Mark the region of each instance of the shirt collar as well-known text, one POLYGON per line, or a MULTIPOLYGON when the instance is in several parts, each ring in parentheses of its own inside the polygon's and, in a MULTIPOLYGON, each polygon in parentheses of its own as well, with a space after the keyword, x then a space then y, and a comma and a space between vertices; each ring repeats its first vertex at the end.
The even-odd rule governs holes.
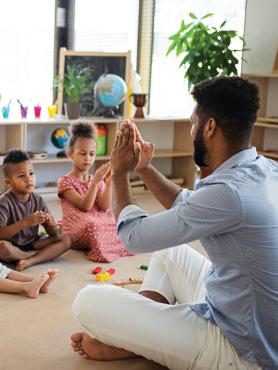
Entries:
MULTIPOLYGON (((241 151, 237 153, 228 159, 224 162, 214 171, 212 175, 217 174, 226 169, 230 169, 234 167, 238 167, 247 162, 250 162, 255 160, 257 156, 257 152, 255 147, 251 147, 251 148, 241 151)), ((206 178, 204 178, 197 183, 195 188, 196 190, 205 185, 205 182, 206 178)))
POLYGON ((255 147, 251 147, 251 148, 241 151, 237 153, 228 159, 217 168, 214 172, 214 173, 218 173, 224 169, 230 169, 236 166, 236 167, 240 166, 244 163, 253 161, 255 160, 257 156, 257 152, 255 147))

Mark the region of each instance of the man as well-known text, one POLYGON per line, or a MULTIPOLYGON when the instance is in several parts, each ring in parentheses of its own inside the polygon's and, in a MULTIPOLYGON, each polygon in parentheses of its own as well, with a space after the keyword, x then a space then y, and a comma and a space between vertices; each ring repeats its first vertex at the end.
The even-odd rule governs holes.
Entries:
POLYGON ((255 148, 250 147, 250 136, 259 105, 258 90, 255 85, 239 77, 219 77, 201 83, 195 86, 192 93, 197 103, 192 116, 192 133, 195 162, 209 174, 197 184, 195 191, 180 188, 163 177, 150 163, 153 152, 153 146, 143 141, 134 125, 128 122, 123 123, 112 153, 112 165, 115 215, 118 219, 118 231, 122 240, 130 250, 138 252, 162 250, 153 254, 147 274, 139 295, 111 286, 88 286, 79 292, 73 308, 77 319, 88 334, 75 333, 72 337, 74 350, 89 358, 100 359, 128 358, 137 354, 153 360, 172 369, 262 369, 273 370, 278 368, 278 309, 278 163, 257 155, 255 148), (133 203, 128 184, 129 174, 135 167, 144 182, 157 198, 168 210, 150 217, 133 203), (210 258, 211 262, 187 246, 182 244, 199 238, 210 258))

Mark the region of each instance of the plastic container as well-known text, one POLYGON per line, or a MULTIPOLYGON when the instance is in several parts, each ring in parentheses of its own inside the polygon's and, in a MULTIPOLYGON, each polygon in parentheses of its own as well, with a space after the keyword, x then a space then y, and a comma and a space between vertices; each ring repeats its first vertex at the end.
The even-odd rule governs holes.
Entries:
POLYGON ((97 138, 96 136, 97 144, 97 150, 96 155, 106 155, 107 151, 107 130, 105 126, 105 125, 96 124, 96 130, 97 138))

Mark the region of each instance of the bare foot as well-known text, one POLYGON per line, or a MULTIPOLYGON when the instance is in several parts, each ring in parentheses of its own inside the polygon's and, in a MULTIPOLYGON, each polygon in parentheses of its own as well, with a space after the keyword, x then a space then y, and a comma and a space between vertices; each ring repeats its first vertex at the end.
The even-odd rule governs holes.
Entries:
POLYGON ((49 286, 58 275, 59 274, 59 270, 57 269, 48 269, 45 273, 49 275, 49 278, 42 286, 40 290, 41 293, 47 293, 48 291, 49 286))
POLYGON ((28 258, 26 259, 19 260, 16 266, 16 271, 22 272, 22 271, 30 266, 30 264, 28 262, 28 258))
POLYGON ((30 282, 26 282, 26 287, 25 292, 27 297, 32 298, 37 298, 41 288, 47 281, 49 279, 49 275, 46 273, 44 273, 40 276, 35 278, 31 281, 30 282))
POLYGON ((96 339, 91 337, 85 333, 77 332, 71 336, 73 350, 78 353, 85 358, 94 360, 103 361, 118 360, 139 357, 139 356, 135 354, 124 349, 119 348, 112 346, 107 345, 101 342, 96 339))

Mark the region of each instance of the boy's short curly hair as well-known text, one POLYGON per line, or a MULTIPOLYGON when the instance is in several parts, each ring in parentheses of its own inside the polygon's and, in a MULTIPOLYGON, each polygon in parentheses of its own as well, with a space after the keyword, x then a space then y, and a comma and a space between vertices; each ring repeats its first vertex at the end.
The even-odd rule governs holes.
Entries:
POLYGON ((259 91, 257 85, 243 78, 237 76, 233 77, 224 77, 222 76, 201 82, 195 85, 191 92, 197 103, 197 114, 202 122, 210 118, 214 118, 222 131, 224 136, 229 143, 233 145, 236 143, 242 144, 247 142, 250 138, 252 128, 256 118, 259 107, 259 91))
POLYGON ((9 172, 9 165, 11 164, 15 164, 26 161, 30 160, 30 158, 27 152, 19 149, 11 149, 5 154, 3 162, 3 172, 5 177, 7 177, 9 172))

